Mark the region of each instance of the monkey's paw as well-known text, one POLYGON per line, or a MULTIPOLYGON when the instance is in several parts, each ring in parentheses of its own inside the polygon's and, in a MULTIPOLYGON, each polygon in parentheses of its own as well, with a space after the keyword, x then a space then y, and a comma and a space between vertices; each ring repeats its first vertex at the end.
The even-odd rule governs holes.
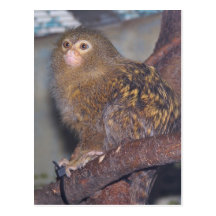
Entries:
POLYGON ((70 161, 66 159, 65 158, 61 160, 58 164, 60 165, 58 166, 64 166, 65 168, 67 177, 69 177, 71 176, 71 172, 69 171, 74 170, 72 171, 79 169, 83 167, 90 161, 103 154, 105 152, 97 151, 91 151, 84 154, 83 154, 76 158, 74 158, 71 160, 70 161))

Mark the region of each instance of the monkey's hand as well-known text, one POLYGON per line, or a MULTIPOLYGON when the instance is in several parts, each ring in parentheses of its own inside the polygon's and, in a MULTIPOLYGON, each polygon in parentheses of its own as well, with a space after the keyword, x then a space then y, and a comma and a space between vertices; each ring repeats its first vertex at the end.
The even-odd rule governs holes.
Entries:
POLYGON ((105 152, 97 151, 93 151, 95 150, 87 152, 80 154, 79 155, 79 156, 72 154, 71 159, 70 161, 64 158, 59 162, 59 166, 65 166, 67 178, 71 176, 71 174, 70 170, 75 170, 79 169, 83 167, 90 161, 103 154, 105 152))

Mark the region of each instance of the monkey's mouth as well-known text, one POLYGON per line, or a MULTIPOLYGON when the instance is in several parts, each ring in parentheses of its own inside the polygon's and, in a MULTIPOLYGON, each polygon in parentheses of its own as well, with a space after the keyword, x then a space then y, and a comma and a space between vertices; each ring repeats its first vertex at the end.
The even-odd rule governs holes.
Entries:
POLYGON ((82 57, 78 54, 73 51, 68 51, 70 52, 67 52, 64 56, 65 63, 70 66, 75 67, 80 65, 82 61, 82 57))

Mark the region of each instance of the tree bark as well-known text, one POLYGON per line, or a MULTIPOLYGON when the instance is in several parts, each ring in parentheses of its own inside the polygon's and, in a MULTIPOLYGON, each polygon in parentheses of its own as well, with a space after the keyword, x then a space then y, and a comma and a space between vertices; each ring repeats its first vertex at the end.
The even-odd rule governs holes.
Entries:
MULTIPOLYGON (((181 161, 181 148, 180 133, 177 134, 155 137, 151 137, 141 140, 137 140, 133 142, 124 144, 115 149, 108 152, 104 155, 88 163, 83 169, 79 170, 73 171, 70 178, 65 177, 65 190, 67 198, 70 204, 79 204, 83 199, 88 197, 105 187, 105 186, 114 182, 125 176, 142 169, 158 166, 181 161)), ((62 201, 59 189, 59 181, 56 182, 44 187, 43 189, 35 191, 35 204, 63 204, 62 201)))

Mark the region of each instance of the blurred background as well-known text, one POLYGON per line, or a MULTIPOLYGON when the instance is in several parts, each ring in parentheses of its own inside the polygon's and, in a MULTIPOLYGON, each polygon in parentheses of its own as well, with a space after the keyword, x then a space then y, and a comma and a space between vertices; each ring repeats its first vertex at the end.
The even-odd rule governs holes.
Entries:
MULTIPOLYGON (((76 145, 77 139, 61 122, 59 114, 54 102, 50 95, 49 86, 49 82, 51 74, 50 63, 50 58, 52 50, 61 33, 67 29, 74 28, 81 25, 101 30, 107 36, 122 55, 133 60, 137 60, 142 62, 149 57, 152 53, 160 32, 161 18, 162 10, 128 10, 102 11, 58 11, 60 10, 52 11, 38 10, 34 12, 34 33, 35 37, 34 44, 34 54, 35 102, 34 123, 35 121, 34 132, 34 171, 35 175, 34 177, 35 189, 56 180, 56 176, 54 171, 53 160, 59 161, 63 157, 69 157, 76 145)), ((180 204, 181 200, 181 169, 180 164, 175 164, 162 167, 159 174, 152 191, 149 202, 151 204, 180 204)))

